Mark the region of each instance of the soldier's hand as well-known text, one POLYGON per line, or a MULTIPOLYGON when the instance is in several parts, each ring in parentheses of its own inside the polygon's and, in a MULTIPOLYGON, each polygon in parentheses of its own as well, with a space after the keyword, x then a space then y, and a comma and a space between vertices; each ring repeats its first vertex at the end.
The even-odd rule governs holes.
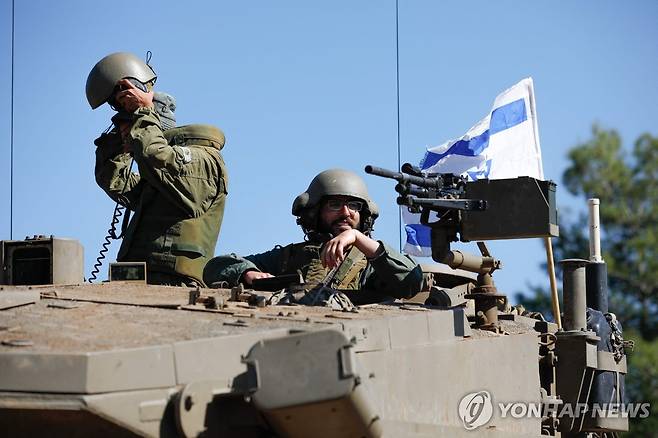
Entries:
POLYGON ((273 277, 273 275, 269 273, 257 271, 246 271, 242 276, 242 283, 246 284, 247 285, 252 285, 254 280, 261 278, 266 278, 273 277))
POLYGON ((324 267, 333 268, 342 262, 349 247, 356 242, 359 231, 354 229, 350 229, 342 232, 337 236, 325 243, 321 253, 321 261, 324 267))
POLYGON ((144 92, 136 87, 128 79, 121 79, 116 84, 122 88, 122 91, 118 92, 115 98, 118 104, 124 109, 129 112, 133 112, 140 108, 144 107, 153 108, 153 92, 144 92))
POLYGON ((349 248, 354 245, 369 259, 373 258, 381 254, 384 250, 383 245, 355 229, 351 229, 342 232, 337 236, 332 239, 325 244, 320 255, 323 266, 333 268, 342 262, 349 248))

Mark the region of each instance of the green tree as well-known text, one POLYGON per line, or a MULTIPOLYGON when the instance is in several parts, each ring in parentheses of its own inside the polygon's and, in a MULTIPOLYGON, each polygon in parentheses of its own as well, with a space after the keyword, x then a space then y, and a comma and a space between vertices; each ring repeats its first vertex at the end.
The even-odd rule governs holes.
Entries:
MULTIPOLYGON (((603 257, 607 264, 610 295, 609 310, 615 313, 628 331, 624 337, 636 341, 637 348, 629 357, 629 373, 627 377, 627 395, 629 400, 651 402, 654 410, 658 409, 658 297, 658 138, 645 134, 639 137, 632 148, 624 148, 619 134, 614 130, 606 130, 594 124, 591 138, 569 150, 570 165, 563 174, 564 187, 572 194, 582 199, 600 198, 601 240, 603 257)), ((587 258, 589 252, 587 220, 585 213, 576 214, 560 211, 560 239, 554 239, 555 259, 576 258, 587 258)), ((537 286, 530 286, 531 294, 517 297, 528 309, 538 309, 550 315, 549 291, 537 286)), ((631 427, 632 436, 658 436, 658 417, 634 421, 631 427)))
MULTIPOLYGON (((566 188, 573 194, 587 198, 596 197, 601 199, 600 213, 602 226, 602 246, 608 267, 611 300, 631 313, 621 315, 627 325, 636 328, 645 339, 654 339, 658 334, 657 296, 658 292, 658 139, 646 134, 638 138, 629 156, 623 148, 619 134, 613 130, 604 130, 594 125, 591 140, 572 149, 569 154, 571 165, 565 172, 563 177, 566 188)), ((561 250, 576 239, 567 235, 558 246, 561 250)))
POLYGON ((633 330, 624 333, 624 337, 635 342, 634 350, 629 355, 628 373, 626 377, 626 390, 629 400, 649 403, 651 407, 651 414, 650 418, 631 420, 630 432, 626 436, 633 437, 658 437, 658 420, 655 415, 658 410, 658 340, 647 341, 637 332, 633 330))

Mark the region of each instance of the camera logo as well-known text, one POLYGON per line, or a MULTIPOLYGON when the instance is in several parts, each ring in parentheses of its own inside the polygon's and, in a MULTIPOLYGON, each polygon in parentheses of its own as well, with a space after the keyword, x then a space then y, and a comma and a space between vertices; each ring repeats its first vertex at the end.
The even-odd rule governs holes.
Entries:
POLYGON ((477 428, 489 422, 493 414, 493 407, 492 398, 489 392, 483 390, 465 395, 460 401, 458 409, 459 415, 463 422, 465 429, 472 430, 477 428))

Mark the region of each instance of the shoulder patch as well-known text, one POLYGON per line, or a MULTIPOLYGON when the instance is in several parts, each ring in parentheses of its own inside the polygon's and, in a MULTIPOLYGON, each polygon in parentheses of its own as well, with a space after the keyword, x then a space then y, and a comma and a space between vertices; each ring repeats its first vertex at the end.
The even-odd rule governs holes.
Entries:
POLYGON ((189 147, 183 146, 181 147, 180 147, 183 157, 183 162, 186 163, 186 164, 191 162, 192 160, 192 153, 189 147))

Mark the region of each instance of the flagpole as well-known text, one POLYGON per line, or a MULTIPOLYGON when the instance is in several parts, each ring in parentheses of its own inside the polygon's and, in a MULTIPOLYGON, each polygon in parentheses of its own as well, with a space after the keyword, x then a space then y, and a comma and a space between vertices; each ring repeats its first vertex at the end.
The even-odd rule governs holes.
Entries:
POLYGON ((546 252, 548 270, 551 289, 551 293, 552 309, 555 321, 559 330, 562 328, 560 312, 559 300, 558 296, 553 252, 551 237, 545 237, 544 241, 546 252))

